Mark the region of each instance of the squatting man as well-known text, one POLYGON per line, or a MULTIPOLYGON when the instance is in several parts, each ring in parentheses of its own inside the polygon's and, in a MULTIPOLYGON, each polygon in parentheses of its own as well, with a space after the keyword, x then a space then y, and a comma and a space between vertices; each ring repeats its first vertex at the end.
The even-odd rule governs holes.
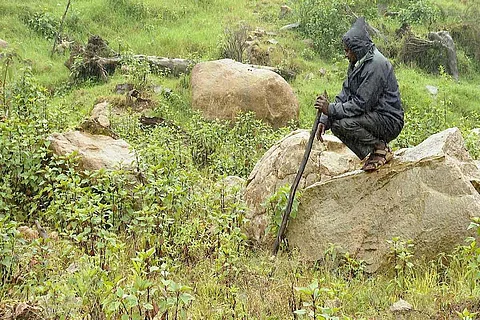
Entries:
POLYGON ((393 153, 387 144, 400 134, 404 124, 404 114, 401 103, 398 84, 391 63, 377 50, 367 31, 365 18, 358 18, 351 28, 342 38, 346 57, 349 61, 347 76, 341 91, 335 98, 334 102, 330 103, 326 95, 321 95, 316 99, 315 108, 323 112, 317 130, 317 138, 323 142, 322 136, 328 128, 336 136, 363 161, 362 171, 373 171, 385 164, 393 158, 393 153))

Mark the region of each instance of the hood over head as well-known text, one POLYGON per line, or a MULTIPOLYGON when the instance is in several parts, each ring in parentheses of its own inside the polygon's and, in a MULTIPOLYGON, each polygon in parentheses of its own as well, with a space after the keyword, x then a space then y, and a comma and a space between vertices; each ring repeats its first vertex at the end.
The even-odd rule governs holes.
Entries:
POLYGON ((355 53, 357 60, 360 60, 374 45, 367 31, 365 18, 359 17, 354 23, 349 31, 344 35, 342 39, 345 45, 351 50, 355 53))

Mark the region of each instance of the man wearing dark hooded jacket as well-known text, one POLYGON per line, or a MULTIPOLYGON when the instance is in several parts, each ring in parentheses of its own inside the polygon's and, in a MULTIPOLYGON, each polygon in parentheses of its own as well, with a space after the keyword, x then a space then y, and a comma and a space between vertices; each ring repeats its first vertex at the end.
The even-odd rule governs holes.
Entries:
POLYGON ((342 90, 335 98, 334 102, 330 103, 327 96, 319 96, 316 101, 315 107, 323 112, 317 132, 317 138, 323 142, 322 135, 328 128, 364 162, 362 170, 367 171, 373 171, 390 160, 394 156, 387 144, 400 134, 404 124, 404 115, 400 99, 398 84, 391 63, 377 50, 366 29, 366 23, 364 18, 359 18, 342 38, 346 57, 349 61, 348 75, 343 84, 342 90))

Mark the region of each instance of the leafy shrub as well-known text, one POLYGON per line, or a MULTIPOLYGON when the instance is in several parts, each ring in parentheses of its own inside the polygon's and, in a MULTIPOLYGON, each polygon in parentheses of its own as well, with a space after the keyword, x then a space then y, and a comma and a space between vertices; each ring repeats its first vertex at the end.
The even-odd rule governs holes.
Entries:
POLYGON ((127 54, 122 56, 121 69, 120 69, 125 76, 128 83, 132 83, 136 89, 142 90, 146 89, 147 85, 149 84, 150 80, 149 78, 152 72, 149 63, 145 60, 141 60, 133 58, 131 54, 127 54))
POLYGON ((247 42, 249 27, 243 24, 241 24, 234 28, 227 27, 224 32, 224 36, 220 44, 220 58, 226 58, 235 60, 239 62, 243 62, 245 52, 247 48, 247 42))
POLYGON ((341 39, 343 34, 350 28, 351 20, 346 14, 345 7, 346 1, 334 1, 304 0, 301 3, 300 19, 301 29, 305 35, 313 40, 315 49, 323 57, 340 54, 342 49, 341 39))
POLYGON ((418 25, 422 24, 430 26, 438 20, 440 16, 440 11, 431 1, 427 0, 421 0, 419 1, 411 1, 406 8, 401 9, 400 14, 400 18, 402 22, 410 24, 414 24, 418 25))
POLYGON ((56 19, 52 17, 47 13, 41 12, 37 12, 30 15, 25 16, 24 21, 28 28, 34 31, 48 40, 51 40, 55 38, 57 34, 59 28, 60 22, 56 19))
POLYGON ((480 135, 477 133, 471 131, 466 134, 465 139, 465 143, 466 147, 470 154, 474 159, 480 160, 480 135))
POLYGON ((7 192, 0 194, 0 202, 6 207, 0 209, 17 214, 16 218, 20 221, 26 219, 21 214, 32 210, 32 198, 39 190, 39 183, 43 180, 39 172, 47 158, 47 150, 48 144, 46 140, 49 131, 48 118, 45 93, 45 89, 39 86, 33 81, 30 68, 26 67, 22 71, 21 77, 7 86, 6 90, 9 92, 7 103, 8 107, 6 119, 0 123, 0 175, 4 183, 8 184, 7 192), (16 212, 12 208, 23 209, 16 212))
MULTIPOLYGON (((278 190, 267 199, 263 205, 271 218, 271 224, 267 227, 267 232, 273 235, 277 235, 279 229, 281 225, 283 216, 285 212, 288 202, 290 191, 291 186, 287 184, 278 189, 278 190)), ((289 218, 296 218, 298 212, 299 200, 301 197, 301 191, 298 189, 293 200, 292 207, 289 218)))
POLYGON ((303 33, 309 38, 313 39, 315 50, 323 57, 339 56, 343 50, 341 40, 344 33, 349 30, 354 19, 352 11, 359 15, 364 15, 368 17, 373 17, 375 10, 372 11, 373 6, 369 3, 355 0, 343 0, 339 1, 333 0, 301 0, 299 6, 299 12, 300 26, 303 33))
POLYGON ((249 175, 260 156, 285 134, 288 129, 280 130, 274 130, 262 121, 256 118, 254 112, 239 113, 231 129, 227 123, 222 125, 223 129, 212 127, 209 128, 211 137, 216 136, 217 140, 213 151, 209 157, 211 165, 211 171, 216 174, 225 175, 235 175, 245 177, 249 175), (222 132, 223 130, 224 134, 219 135, 218 132, 222 132))
POLYGON ((469 61, 469 65, 472 61, 477 72, 480 68, 480 27, 477 22, 463 22, 463 23, 454 25, 450 27, 450 31, 453 38, 457 47, 463 50, 465 54, 469 61))

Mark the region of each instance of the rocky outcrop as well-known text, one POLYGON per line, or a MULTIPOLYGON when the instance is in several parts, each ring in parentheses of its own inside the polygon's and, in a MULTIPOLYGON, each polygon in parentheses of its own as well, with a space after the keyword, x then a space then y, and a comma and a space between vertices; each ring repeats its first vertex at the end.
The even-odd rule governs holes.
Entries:
POLYGON ((200 111, 207 119, 216 119, 233 120, 241 112, 253 111, 259 119, 263 120, 276 128, 284 126, 291 120, 298 120, 299 110, 299 105, 291 87, 283 78, 274 72, 256 68, 228 59, 199 63, 193 68, 191 77, 192 95, 192 107, 200 111))
POLYGON ((116 140, 108 136, 100 135, 93 135, 88 133, 77 131, 73 131, 65 133, 55 133, 49 137, 50 147, 56 155, 67 155, 75 152, 78 154, 81 168, 85 170, 113 169, 122 168, 129 170, 133 170, 135 166, 135 156, 128 143, 121 139, 116 140))
POLYGON ((471 234, 467 230, 471 217, 480 215, 480 194, 475 188, 480 176, 478 169, 466 150, 462 136, 456 127, 434 135, 416 147, 399 151, 392 162, 374 173, 366 173, 358 170, 341 175, 329 180, 316 183, 306 188, 301 199, 297 218, 292 220, 288 227, 287 236, 290 245, 297 248, 308 261, 322 259, 325 250, 333 244, 343 252, 347 252, 366 262, 368 271, 373 272, 388 264, 390 248, 387 241, 397 237, 403 241, 413 240, 415 258, 430 259, 442 252, 447 252, 464 243, 464 239, 471 234))
POLYGON ((85 132, 89 133, 93 135, 105 135, 109 136, 113 138, 118 138, 117 134, 112 131, 109 118, 109 102, 102 102, 95 105, 89 118, 83 121, 80 126, 80 129, 85 132))
MULTIPOLYGON (((269 149, 256 165, 248 179, 244 197, 250 209, 247 216, 250 221, 248 229, 249 236, 259 242, 269 241, 265 236, 265 231, 270 221, 270 217, 266 214, 263 203, 282 186, 293 183, 304 154, 305 148, 309 138, 309 130, 298 130, 289 134, 269 149)), ((324 143, 315 140, 306 167, 299 185, 299 190, 312 184, 352 170, 360 163, 357 158, 339 139, 331 135, 324 135, 324 143)))

